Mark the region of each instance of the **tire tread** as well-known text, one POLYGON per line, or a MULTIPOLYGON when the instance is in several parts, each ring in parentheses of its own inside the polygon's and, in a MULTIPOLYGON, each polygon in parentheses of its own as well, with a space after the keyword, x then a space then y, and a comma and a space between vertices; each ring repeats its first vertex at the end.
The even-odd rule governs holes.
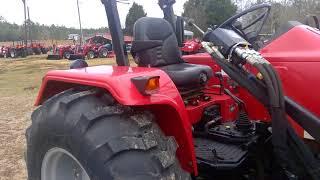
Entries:
MULTIPOLYGON (((61 113, 58 117, 66 118, 62 121, 69 121, 67 115, 72 107, 81 107, 81 104, 87 99, 95 99, 100 102, 101 100, 106 101, 103 105, 92 105, 92 110, 88 109, 81 113, 77 122, 71 125, 69 135, 70 141, 75 142, 83 141, 84 145, 77 144, 79 154, 89 154, 88 157, 94 157, 95 160, 101 161, 100 164, 107 168, 108 166, 112 167, 116 159, 127 153, 134 152, 142 152, 151 159, 161 172, 158 179, 174 179, 183 180, 190 176, 182 170, 175 156, 177 145, 173 137, 165 137, 156 123, 153 114, 148 111, 139 111, 132 108, 117 104, 113 98, 108 94, 98 89, 71 89, 54 96, 37 109, 32 114, 33 123, 28 129, 26 133, 28 148, 32 146, 38 139, 31 139, 37 135, 40 121, 45 121, 53 118, 48 116, 61 113), (97 130, 101 126, 115 126, 126 127, 130 126, 132 128, 122 131, 115 131, 112 138, 100 134, 97 130), (86 140, 89 132, 93 141, 86 140), (80 148, 85 145, 91 148, 80 148)), ((32 162, 28 161, 28 171, 32 170, 32 162)), ((35 153, 28 151, 28 156, 35 156, 35 153)), ((34 177, 34 172, 29 173, 29 177, 34 177)), ((90 165, 90 162, 85 162, 85 164, 90 165)), ((132 177, 127 177, 124 179, 129 179, 132 177)), ((98 168, 101 170, 102 166, 98 168)), ((113 177, 116 179, 120 177, 113 177)), ((31 149, 37 149, 36 147, 31 149)))

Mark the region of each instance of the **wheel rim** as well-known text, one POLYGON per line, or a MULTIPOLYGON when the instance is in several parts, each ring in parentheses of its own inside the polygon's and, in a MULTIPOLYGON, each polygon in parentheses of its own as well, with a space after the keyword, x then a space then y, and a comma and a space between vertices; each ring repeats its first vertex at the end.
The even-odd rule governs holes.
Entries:
POLYGON ((89 54, 89 58, 92 59, 94 58, 94 53, 90 52, 89 54))
POLYGON ((107 57, 108 53, 105 49, 102 53, 103 57, 107 57))
POLYGON ((42 162, 41 171, 41 180, 71 180, 69 179, 76 180, 90 180, 89 176, 85 170, 79 162, 72 154, 65 150, 60 148, 52 148, 46 153, 42 162))
POLYGON ((70 53, 66 53, 65 57, 67 58, 65 59, 69 59, 70 57, 70 53))

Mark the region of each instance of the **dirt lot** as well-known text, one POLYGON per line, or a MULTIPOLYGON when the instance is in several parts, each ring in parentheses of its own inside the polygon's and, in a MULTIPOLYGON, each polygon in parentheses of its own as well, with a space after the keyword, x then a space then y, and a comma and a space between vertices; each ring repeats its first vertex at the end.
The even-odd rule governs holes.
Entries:
MULTIPOLYGON (((25 144, 25 137, 24 135, 26 127, 30 125, 30 116, 33 109, 34 109, 33 104, 41 82, 41 79, 46 72, 53 69, 67 69, 70 62, 66 60, 58 61, 46 61, 44 56, 34 56, 22 59, 8 60, 0 59, 0 180, 25 180, 27 179, 23 153, 25 144)), ((90 66, 104 64, 114 64, 114 59, 97 59, 88 61, 90 66)))

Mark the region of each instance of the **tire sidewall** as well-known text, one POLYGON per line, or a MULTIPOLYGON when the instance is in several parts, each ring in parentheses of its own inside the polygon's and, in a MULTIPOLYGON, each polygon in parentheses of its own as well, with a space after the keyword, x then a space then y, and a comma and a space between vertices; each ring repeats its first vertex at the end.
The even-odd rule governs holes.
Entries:
POLYGON ((94 59, 95 55, 93 51, 89 51, 87 57, 88 55, 88 59, 94 59))
POLYGON ((102 48, 100 51, 100 56, 101 58, 105 58, 108 57, 108 50, 106 48, 102 48))
MULTIPOLYGON (((72 154, 78 161, 92 180, 103 179, 133 179, 132 176, 139 176, 148 177, 143 179, 159 179, 173 173, 178 177, 186 177, 187 173, 183 173, 175 156, 176 148, 176 142, 171 138, 167 138, 155 122, 155 117, 149 112, 137 110, 117 104, 112 97, 99 90, 79 90, 71 89, 54 96, 47 101, 32 114, 32 125, 28 128, 26 133, 27 145, 27 163, 29 180, 41 180, 41 172, 42 162, 47 152, 53 148, 60 148, 72 154), (163 155, 173 157, 168 161, 163 161, 163 155), (145 163, 136 163, 142 161, 145 163), (112 169, 115 167, 121 169, 112 169)), ((186 178, 176 178, 179 180, 186 178)))
POLYGON ((64 52, 64 57, 65 59, 69 59, 71 54, 71 52, 67 51, 68 52, 64 52))
POLYGON ((15 50, 11 50, 10 53, 10 57, 12 58, 16 58, 16 51, 15 50))
POLYGON ((53 125, 58 125, 59 123, 57 120, 56 123, 44 123, 40 125, 44 129, 36 133, 39 137, 31 137, 36 140, 34 147, 28 147, 27 154, 27 163, 33 163, 27 167, 32 167, 32 169, 28 169, 30 175, 29 180, 41 180, 41 172, 42 162, 45 156, 48 151, 54 148, 60 148, 67 151, 75 157, 85 170, 90 178, 91 179, 97 179, 92 175, 100 172, 94 172, 94 169, 89 168, 88 164, 89 163, 83 160, 90 158, 85 150, 87 149, 86 145, 81 139, 81 135, 74 132, 75 136, 68 136, 74 129, 67 127, 64 128, 64 130, 59 130, 52 128, 47 128, 53 125))

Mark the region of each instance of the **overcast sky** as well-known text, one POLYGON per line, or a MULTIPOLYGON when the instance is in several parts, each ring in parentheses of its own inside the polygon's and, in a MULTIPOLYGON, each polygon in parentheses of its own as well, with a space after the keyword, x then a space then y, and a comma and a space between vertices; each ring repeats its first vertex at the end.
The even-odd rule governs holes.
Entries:
MULTIPOLYGON (((76 0, 26 0, 28 5, 30 8, 30 16, 32 21, 37 22, 41 24, 51 25, 52 24, 59 25, 63 25, 69 27, 79 27, 78 22, 77 9, 76 4, 76 0)), ((103 5, 102 6, 101 0, 80 0, 80 8, 81 12, 82 24, 84 28, 94 28, 103 27, 107 26, 107 20, 103 5)), ((24 19, 23 9, 23 5, 22 0, 0 0, 0 16, 3 16, 6 20, 10 22, 14 22, 18 24, 22 24, 24 19)), ((162 17, 163 15, 157 3, 157 0, 130 0, 131 4, 129 5, 118 4, 118 8, 121 19, 121 23, 124 24, 126 15, 133 1, 137 3, 142 5, 149 16, 154 17, 162 17)), ((183 5, 186 0, 177 0, 177 2, 174 6, 175 13, 179 15, 183 12, 183 5)))

